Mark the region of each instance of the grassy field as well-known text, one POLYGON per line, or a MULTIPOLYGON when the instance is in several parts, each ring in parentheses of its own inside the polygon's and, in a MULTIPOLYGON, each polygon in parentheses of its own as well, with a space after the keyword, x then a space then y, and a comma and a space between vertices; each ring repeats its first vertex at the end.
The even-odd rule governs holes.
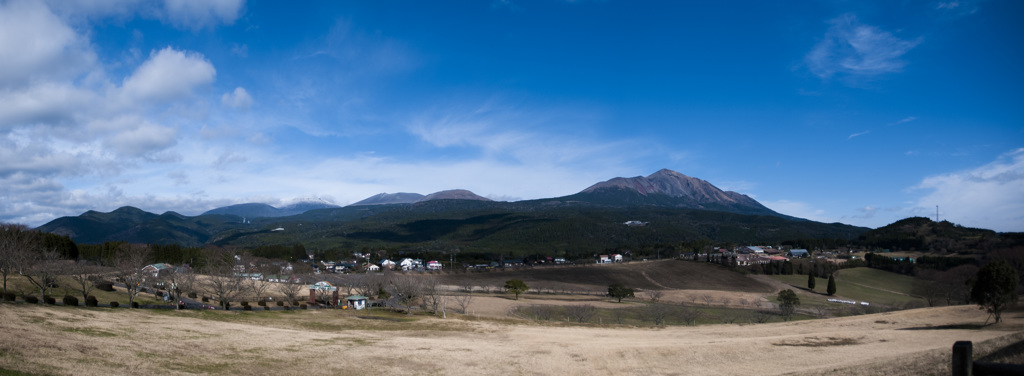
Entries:
POLYGON ((511 279, 519 279, 536 288, 562 290, 576 289, 580 291, 605 292, 610 284, 619 283, 635 289, 648 290, 686 289, 768 293, 772 291, 771 287, 733 270, 714 264, 669 259, 656 261, 578 266, 543 267, 448 274, 438 276, 445 282, 452 285, 469 284, 477 286, 503 286, 505 281, 511 279))
MULTIPOLYGON (((58 277, 56 286, 51 289, 50 295, 55 298, 58 302, 66 295, 70 295, 76 297, 79 301, 79 305, 84 305, 85 302, 75 281, 69 277, 58 277)), ((20 301, 23 295, 28 295, 39 297, 39 292, 37 288, 31 284, 23 277, 15 275, 8 277, 8 291, 15 293, 20 301)), ((123 305, 128 305, 128 298, 127 294, 123 288, 115 287, 115 291, 110 292, 97 289, 93 289, 89 294, 96 297, 99 304, 108 304, 112 301, 116 301, 123 305)), ((139 293, 134 300, 140 304, 165 304, 162 299, 158 299, 154 294, 148 293, 139 293)))
POLYGON ((655 328, 610 324, 585 324, 452 315, 449 319, 391 313, 332 310, 276 312, 176 311, 70 307, 0 303, 0 369, 42 375, 164 374, 171 375, 199 374, 220 375, 253 374, 363 375, 367 373, 386 374, 502 375, 513 374, 552 375, 630 374, 666 375, 801 374, 880 374, 915 375, 948 374, 949 350, 954 340, 973 339, 978 357, 1024 339, 1024 320, 1019 313, 1007 315, 1008 322, 984 327, 985 313, 968 306, 934 308, 822 320, 746 325, 728 324, 655 328))
MULTIPOLYGON (((837 290, 834 297, 839 298, 889 306, 901 307, 910 304, 925 304, 924 299, 912 296, 911 291, 915 282, 913 277, 875 269, 865 268, 841 269, 836 275, 837 290)), ((812 297, 807 303, 814 304, 825 304, 830 297, 825 295, 828 278, 816 278, 816 287, 813 291, 807 290, 807 275, 776 275, 771 278, 790 285, 805 292, 805 296, 812 297)))

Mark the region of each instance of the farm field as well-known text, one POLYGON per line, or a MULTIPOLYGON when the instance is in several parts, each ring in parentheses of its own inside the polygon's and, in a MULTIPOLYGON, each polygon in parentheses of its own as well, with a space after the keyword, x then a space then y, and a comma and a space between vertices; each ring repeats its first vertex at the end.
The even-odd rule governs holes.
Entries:
MULTIPOLYGON (((912 296, 911 292, 914 282, 913 277, 890 272, 867 268, 840 269, 836 274, 837 290, 834 298, 844 299, 896 307, 902 307, 910 304, 925 305, 924 299, 912 296)), ((816 278, 816 287, 813 291, 807 290, 807 275, 775 275, 770 277, 791 286, 795 291, 802 292, 801 296, 809 298, 805 303, 819 304, 825 304, 830 297, 825 295, 828 278, 816 278)))
POLYGON ((748 276, 717 265, 697 262, 668 259, 655 261, 614 264, 590 264, 583 266, 563 266, 528 268, 506 271, 502 270, 448 274, 439 276, 444 283, 455 285, 468 282, 475 285, 502 286, 507 279, 521 279, 529 285, 546 289, 577 289, 583 291, 605 292, 609 284, 618 283, 640 290, 709 290, 757 293, 769 293, 773 291, 772 287, 748 276))
POLYGON ((948 374, 950 348, 955 340, 974 340, 977 357, 1024 339, 1024 315, 1019 311, 1005 315, 1006 322, 982 327, 987 315, 973 306, 931 308, 820 320, 748 325, 673 326, 661 328, 547 322, 462 316, 445 319, 415 315, 411 317, 384 312, 361 312, 337 310, 253 312, 142 310, 4 304, 0 308, 0 368, 32 374, 104 375, 125 373, 142 374, 330 374, 351 375, 371 373, 468 375, 497 374, 589 375, 593 374, 710 375, 757 374, 900 374, 909 375, 948 374))

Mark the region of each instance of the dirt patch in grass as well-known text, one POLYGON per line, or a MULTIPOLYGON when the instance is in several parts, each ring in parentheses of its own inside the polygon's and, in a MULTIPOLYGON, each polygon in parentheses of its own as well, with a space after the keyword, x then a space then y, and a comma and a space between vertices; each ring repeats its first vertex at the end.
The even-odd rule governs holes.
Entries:
POLYGON ((814 347, 844 346, 860 344, 863 337, 859 338, 841 337, 821 337, 814 336, 810 337, 805 337, 801 339, 781 341, 771 344, 775 346, 791 346, 814 347))

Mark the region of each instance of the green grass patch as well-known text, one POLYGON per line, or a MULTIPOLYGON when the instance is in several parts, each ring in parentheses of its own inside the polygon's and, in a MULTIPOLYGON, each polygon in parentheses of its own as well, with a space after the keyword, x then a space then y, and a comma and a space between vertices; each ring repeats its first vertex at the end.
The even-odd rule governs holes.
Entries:
POLYGON ((17 371, 0 368, 0 376, 26 376, 33 375, 33 374, 17 371))
MULTIPOLYGON (((924 304, 925 300, 910 295, 915 282, 913 277, 885 271, 867 268, 853 268, 839 271, 836 276, 837 291, 834 298, 840 298, 862 302, 868 302, 875 305, 900 306, 910 304, 924 304)), ((816 287, 812 292, 820 295, 808 300, 805 296, 801 296, 802 302, 809 305, 828 304, 827 299, 832 298, 824 294, 827 288, 827 278, 816 278, 816 287)), ((807 293, 807 275, 773 275, 772 278, 788 284, 807 293)))
POLYGON ((114 333, 101 330, 94 329, 88 328, 62 328, 61 330, 62 332, 75 333, 95 337, 114 337, 119 336, 114 333))

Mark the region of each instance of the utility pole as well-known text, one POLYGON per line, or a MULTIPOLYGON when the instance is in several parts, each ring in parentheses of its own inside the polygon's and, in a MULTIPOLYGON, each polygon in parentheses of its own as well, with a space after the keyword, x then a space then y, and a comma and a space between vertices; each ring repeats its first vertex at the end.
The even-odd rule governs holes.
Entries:
POLYGON ((939 222, 939 207, 940 206, 936 205, 936 222, 939 222))

